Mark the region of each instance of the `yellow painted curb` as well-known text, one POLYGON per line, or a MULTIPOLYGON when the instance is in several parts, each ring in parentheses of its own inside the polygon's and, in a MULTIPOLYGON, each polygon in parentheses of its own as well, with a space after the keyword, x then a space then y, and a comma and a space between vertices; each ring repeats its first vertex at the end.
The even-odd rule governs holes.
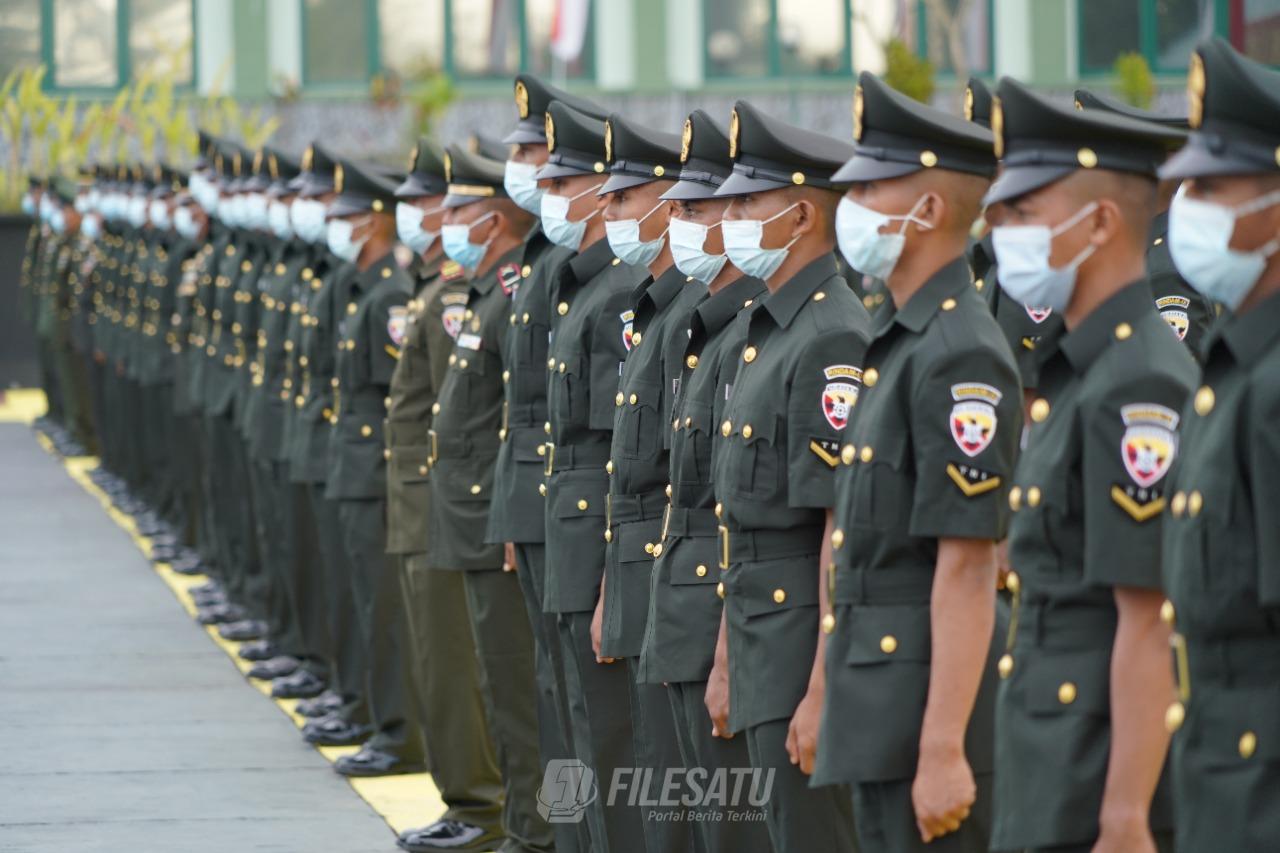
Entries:
POLYGON ((39 389, 9 389, 0 391, 0 423, 30 423, 47 413, 47 402, 43 391, 39 389))
MULTIPOLYGON (((347 778, 351 786, 397 833, 430 823, 446 809, 429 773, 421 773, 367 779, 347 778)), ((151 542, 138 533, 132 518, 120 512, 88 476, 99 465, 96 457, 75 457, 62 459, 69 476, 87 492, 96 498, 113 521, 127 532, 146 558, 150 558, 151 542)), ((153 568, 189 615, 194 617, 196 609, 187 591, 209 580, 204 575, 188 576, 173 571, 167 563, 153 563, 153 568)), ((241 672, 246 674, 253 664, 240 658, 237 652, 241 644, 223 639, 214 626, 206 626, 205 631, 216 645, 223 650, 241 672)), ((307 720, 295 712, 297 700, 270 700, 300 728, 307 720)), ((317 747, 318 752, 332 763, 339 757, 356 752, 358 747, 317 747)), ((247 678, 254 688, 270 699, 270 683, 247 678)), ((52 444, 44 434, 37 432, 37 440, 46 451, 56 456, 52 444)))

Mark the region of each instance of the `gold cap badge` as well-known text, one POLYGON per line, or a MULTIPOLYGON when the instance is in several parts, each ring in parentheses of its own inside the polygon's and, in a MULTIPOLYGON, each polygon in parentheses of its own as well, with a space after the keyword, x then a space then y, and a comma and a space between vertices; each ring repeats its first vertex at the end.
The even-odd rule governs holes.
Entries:
POLYGON ((967 121, 972 121, 974 113, 974 96, 972 87, 966 87, 964 103, 964 116, 967 121))
POLYGON ((334 192, 339 194, 343 192, 344 184, 344 170, 341 164, 335 164, 334 171, 334 192))
POLYGON ((681 153, 680 157, 681 163, 687 162, 689 157, 693 133, 692 124, 690 119, 686 119, 683 127, 681 143, 681 153))
POLYGON ((739 116, 735 108, 731 113, 729 131, 729 155, 731 159, 736 158, 738 147, 739 127, 740 123, 739 116))
POLYGON ((991 118, 991 128, 994 138, 994 153, 997 158, 1002 158, 1004 154, 1005 144, 1003 132, 1003 113, 1001 100, 998 96, 993 99, 991 118))
POLYGON ((860 142, 863 134, 864 95, 862 86, 860 85, 855 88, 853 103, 853 135, 855 142, 860 142))
POLYGON ((515 84, 515 100, 518 110, 519 116, 522 120, 529 117, 529 95, 526 87, 523 81, 517 80, 515 84))
POLYGON ((555 148, 555 132, 554 123, 552 115, 548 112, 545 116, 545 133, 547 140, 548 152, 554 152, 555 148))
POLYGON ((313 146, 308 145, 303 153, 301 163, 301 169, 304 171, 311 171, 313 162, 314 152, 313 146))
POLYGON ((612 125, 611 121, 606 120, 605 125, 604 133, 605 157, 606 161, 613 161, 613 138, 612 125))
POLYGON ((1203 101, 1206 91, 1206 76, 1202 56, 1197 52, 1192 54, 1188 74, 1188 91, 1189 111, 1188 120, 1191 128, 1197 128, 1201 125, 1203 118, 1203 101))

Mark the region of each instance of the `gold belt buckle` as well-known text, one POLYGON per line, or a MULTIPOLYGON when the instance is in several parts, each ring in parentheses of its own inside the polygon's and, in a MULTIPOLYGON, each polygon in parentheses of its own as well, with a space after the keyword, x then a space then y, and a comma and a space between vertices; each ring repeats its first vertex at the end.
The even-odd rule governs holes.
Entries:
POLYGON ((664 543, 668 535, 669 521, 672 510, 672 505, 668 503, 664 510, 659 541, 664 543))
POLYGON ((723 525, 718 525, 718 536, 720 540, 720 569, 725 570, 729 569, 730 553, 730 549, 729 532, 727 526, 723 525))
POLYGON ((610 530, 612 526, 611 520, 612 504, 612 494, 610 493, 605 495, 606 507, 606 530, 610 530))
POLYGON ((1191 694, 1191 689, 1187 651, 1187 646, 1185 638, 1181 633, 1175 632, 1170 636, 1170 643, 1174 657, 1174 670, 1179 698, 1184 703, 1189 701, 1191 694))
POLYGON ((548 477, 552 475, 554 463, 555 447, 554 443, 550 442, 545 442, 546 452, 546 456, 544 468, 544 475, 548 477))
POLYGON ((433 467, 438 459, 438 435, 435 430, 429 430, 429 440, 430 448, 428 458, 428 465, 433 467))

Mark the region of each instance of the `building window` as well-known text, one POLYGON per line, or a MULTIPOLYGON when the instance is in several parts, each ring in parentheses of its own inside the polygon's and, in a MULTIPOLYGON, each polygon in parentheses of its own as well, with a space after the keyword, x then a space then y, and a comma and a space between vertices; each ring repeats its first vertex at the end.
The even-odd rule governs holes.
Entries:
POLYGON ((370 44, 374 31, 374 7, 371 0, 303 0, 303 82, 308 85, 365 84, 376 68, 376 55, 370 44))
POLYGON ((1232 0, 1230 26, 1232 43, 1245 54, 1260 62, 1280 67, 1280 0, 1232 0))
POLYGON ((1188 67, 1191 52, 1199 41, 1216 32, 1215 0, 1134 0, 1130 3, 1111 0, 1078 0, 1080 66, 1083 73, 1108 73, 1121 53, 1134 52, 1142 54, 1156 72, 1179 73, 1188 67))
POLYGON ((380 37, 379 64, 381 70, 404 79, 414 79, 429 72, 442 70, 444 55, 444 0, 378 0, 377 13, 380 37))
POLYGON ((552 31, 556 13, 557 0, 524 0, 524 19, 525 47, 524 70, 537 74, 555 77, 561 73, 567 78, 581 78, 594 76, 594 4, 589 5, 583 44, 578 58, 561 69, 557 67, 557 61, 551 53, 552 31))
MULTIPOLYGON (((917 53, 928 60, 940 75, 967 77, 971 75, 988 76, 994 73, 994 0, 917 0, 914 26, 917 37, 917 53)), ((909 21, 907 32, 911 31, 909 21)))
POLYGON ((123 76, 120 61, 117 25, 120 12, 116 0, 53 0, 52 85, 57 88, 111 88, 119 85, 123 76))
POLYGON ((29 0, 0 0, 0 80, 4 79, 16 68, 38 65, 41 60, 40 22, 40 7, 29 0))
POLYGON ((472 0, 453 0, 449 5, 448 33, 449 68, 456 75, 462 77, 509 77, 519 70, 521 59, 521 17, 518 4, 510 2, 497 2, 485 3, 472 0))
POLYGON ((703 7, 707 77, 826 76, 847 76, 853 73, 849 46, 850 0, 704 0, 703 7))
POLYGON ((191 86, 194 78, 194 27, 192 3, 188 0, 129 0, 129 45, 131 73, 134 78, 145 72, 171 77, 177 86, 191 86))

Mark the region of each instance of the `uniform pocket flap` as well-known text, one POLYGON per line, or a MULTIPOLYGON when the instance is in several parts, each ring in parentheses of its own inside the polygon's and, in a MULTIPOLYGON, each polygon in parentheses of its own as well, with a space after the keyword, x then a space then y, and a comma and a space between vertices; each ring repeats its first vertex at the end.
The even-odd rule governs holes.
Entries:
POLYGON ((614 547, 617 561, 623 563, 646 561, 652 564, 653 558, 653 550, 658 542, 661 531, 661 524, 659 520, 651 520, 618 524, 615 529, 614 547))
POLYGON ((872 440, 863 446, 855 446, 856 458, 864 462, 879 463, 890 466, 895 470, 902 470, 905 466, 909 450, 907 437, 902 431, 895 429, 877 430, 872 440))
POLYGON ((554 367, 549 361, 549 369, 575 377, 583 376, 585 360, 581 353, 574 351, 563 351, 555 354, 554 367))
POLYGON ((645 407, 656 410, 659 406, 661 393, 661 384, 638 379, 634 379, 627 384, 624 394, 624 405, 639 407, 645 407))
POLYGON ((739 435, 746 444, 750 445, 762 441, 772 444, 776 444, 779 431, 779 424, 780 418, 776 414, 769 412, 738 424, 733 424, 733 434, 739 435))
POLYGON ((375 442, 380 446, 384 443, 382 418, 357 414, 349 414, 342 417, 339 423, 339 429, 342 440, 346 442, 356 443, 375 442))
POLYGON ((673 559, 669 566, 670 584, 675 585, 713 584, 722 581, 722 573, 718 566, 717 541, 714 537, 682 538, 679 547, 670 552, 673 559))
POLYGON ((1191 712, 1195 724, 1186 726, 1187 736, 1195 738, 1195 747, 1212 766, 1231 766, 1246 761, 1275 761, 1280 758, 1280 689, 1272 687, 1258 688, 1247 687, 1225 691, 1208 687, 1198 691, 1193 686, 1191 712))
POLYGON ((684 428, 705 434, 710 434, 715 430, 712 421, 713 414, 711 405, 691 400, 685 403, 683 411, 683 419, 681 424, 684 428))
POLYGON ((1022 688, 1025 692, 1027 709, 1034 714, 1084 713, 1104 716, 1110 713, 1109 695, 1110 685, 1110 648, 1060 653, 1038 653, 1022 675, 1022 688))
POLYGON ((543 464, 545 459, 546 450, 545 446, 547 435, 541 430, 522 429, 511 434, 513 458, 518 462, 536 463, 543 464))
POLYGON ((904 606, 852 607, 845 616, 841 614, 842 628, 849 637, 849 646, 845 659, 846 665, 855 666, 889 663, 896 661, 928 662, 931 658, 931 612, 928 606, 911 605, 904 606))
MULTIPOLYGON (((602 472, 599 478, 577 478, 560 483, 553 491, 551 511, 552 517, 564 519, 591 517, 605 518, 605 499, 608 489, 608 477, 602 472)), ((601 521, 600 531, 603 536, 604 526, 601 521)))
POLYGON ((429 470, 427 465, 428 455, 428 448, 424 446, 395 447, 392 451, 391 466, 397 479, 403 482, 426 482, 429 478, 429 470))
POLYGON ((758 563, 740 564, 725 575, 726 585, 735 597, 742 597, 742 611, 750 617, 801 607, 817 605, 819 597, 817 559, 815 554, 812 559, 808 558, 776 560, 758 563))

